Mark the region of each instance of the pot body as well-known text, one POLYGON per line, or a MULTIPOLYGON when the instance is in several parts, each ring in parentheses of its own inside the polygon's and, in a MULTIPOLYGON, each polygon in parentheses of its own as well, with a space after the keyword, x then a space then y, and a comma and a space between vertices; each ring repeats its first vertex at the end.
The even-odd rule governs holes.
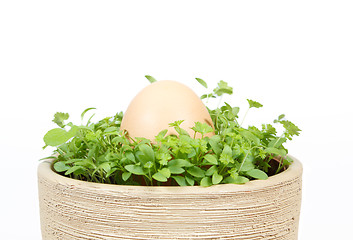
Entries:
POLYGON ((179 239, 247 239, 251 240, 260 239, 297 239, 301 201, 302 165, 295 158, 293 163, 288 169, 281 173, 270 177, 266 180, 254 180, 243 185, 227 184, 216 185, 206 188, 197 186, 183 187, 161 187, 127 186, 92 183, 76 180, 61 176, 52 170, 50 161, 42 162, 38 168, 38 177, 41 227, 43 240, 58 239, 179 239))

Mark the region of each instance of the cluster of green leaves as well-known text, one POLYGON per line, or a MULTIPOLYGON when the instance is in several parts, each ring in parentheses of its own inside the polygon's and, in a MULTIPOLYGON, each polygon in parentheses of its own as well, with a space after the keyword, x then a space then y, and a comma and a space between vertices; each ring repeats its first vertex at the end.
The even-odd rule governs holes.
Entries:
MULTIPOLYGON (((191 186, 195 185, 206 186, 225 183, 242 184, 254 179, 267 179, 271 172, 277 173, 290 166, 291 160, 287 155, 288 151, 283 145, 287 140, 292 140, 294 135, 299 135, 300 129, 281 115, 273 122, 283 126, 284 131, 279 137, 275 127, 271 124, 262 124, 261 130, 254 126, 242 127, 238 120, 239 107, 233 107, 224 101, 223 106, 209 110, 215 129, 205 123, 196 122, 193 128, 195 135, 191 136, 179 126, 184 120, 176 121, 170 124, 179 135, 166 135, 167 130, 160 131, 152 143, 149 139, 139 138, 129 140, 120 129, 120 125, 123 115, 122 111, 113 117, 107 117, 95 123, 90 122, 94 113, 85 124, 75 125, 71 122, 66 123, 70 116, 66 113, 56 113, 53 120, 59 127, 49 131, 44 137, 45 146, 55 146, 53 168, 59 173, 73 178, 88 181, 104 183, 132 185, 168 185, 191 186), (215 131, 215 135, 207 138, 205 134, 215 131), (195 138, 196 133, 200 133, 202 138, 195 138), (275 160, 278 164, 274 166, 271 162, 275 160)), ((234 89, 225 82, 221 80, 211 93, 202 95, 200 99, 207 99, 221 97, 225 94, 232 94, 234 89)), ((248 99, 249 109, 263 107, 259 102, 248 99)), ((207 83, 199 78, 195 79, 207 89, 207 83)), ((86 113, 95 108, 88 108, 81 115, 82 121, 86 113)), ((145 76, 152 83, 156 81, 152 76, 145 76)))

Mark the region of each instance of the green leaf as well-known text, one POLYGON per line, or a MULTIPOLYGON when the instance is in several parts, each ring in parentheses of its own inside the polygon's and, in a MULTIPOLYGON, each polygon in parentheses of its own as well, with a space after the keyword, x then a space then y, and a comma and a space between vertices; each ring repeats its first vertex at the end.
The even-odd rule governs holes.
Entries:
POLYGON ((204 156, 205 160, 214 165, 217 165, 218 163, 218 161, 215 155, 213 154, 208 154, 204 156))
POLYGON ((156 151, 156 159, 158 159, 160 164, 163 165, 168 165, 168 160, 169 160, 173 157, 169 154, 168 150, 164 150, 160 149, 157 153, 156 151))
POLYGON ((81 169, 85 169, 81 166, 74 166, 72 167, 65 172, 65 175, 68 175, 75 172, 76 171, 81 169))
POLYGON ((160 131, 156 137, 155 135, 155 139, 157 142, 161 142, 164 138, 166 134, 168 131, 167 129, 163 129, 165 130, 160 131))
POLYGON ((186 182, 191 186, 193 186, 195 182, 195 180, 189 176, 187 174, 185 177, 186 182))
POLYGON ((186 171, 183 169, 183 168, 175 166, 169 166, 168 168, 172 174, 180 174, 186 171))
POLYGON ((151 146, 150 146, 146 144, 143 144, 139 146, 140 151, 142 151, 147 160, 154 161, 155 158, 154 151, 151 146))
POLYGON ((152 168, 154 164, 153 163, 152 161, 148 161, 148 162, 144 164, 144 168, 148 168, 148 169, 152 168))
POLYGON ((249 108, 259 108, 263 107, 263 105, 256 101, 255 101, 248 99, 247 100, 249 104, 249 108))
POLYGON ((132 173, 130 172, 124 172, 123 174, 122 172, 122 177, 123 181, 127 181, 130 177, 132 173))
POLYGON ((243 184, 249 182, 249 178, 248 178, 241 176, 236 176, 238 177, 234 177, 236 178, 234 179, 236 184, 243 184))
POLYGON ((205 177, 203 178, 202 178, 200 182, 200 186, 204 187, 208 187, 212 185, 212 181, 210 177, 205 177))
POLYGON ((196 132, 198 132, 202 134, 203 135, 207 133, 213 132, 214 130, 211 126, 206 123, 196 122, 194 126, 194 127, 190 128, 196 132))
POLYGON ((66 130, 59 128, 55 128, 53 129, 48 131, 45 135, 43 139, 46 145, 51 146, 58 146, 66 142, 76 134, 76 132, 75 131, 71 131, 67 132, 66 130))
POLYGON ((172 123, 169 123, 169 126, 172 127, 179 127, 182 122, 184 122, 184 120, 177 120, 172 123))
POLYGON ((280 122, 286 130, 286 131, 289 136, 287 136, 291 141, 291 137, 295 135, 299 136, 300 133, 299 132, 301 131, 296 125, 291 122, 287 120, 284 120, 280 121, 280 122))
POLYGON ((266 180, 268 177, 268 175, 266 173, 259 169, 253 169, 246 172, 247 175, 256 179, 266 180))
POLYGON ((200 84, 206 88, 208 88, 207 83, 203 80, 200 78, 195 78, 200 84))
POLYGON ((275 128, 270 124, 262 124, 262 128, 264 132, 265 131, 266 133, 275 135, 277 133, 276 128, 275 128))
POLYGON ((179 186, 187 186, 187 184, 185 178, 181 176, 172 176, 173 179, 177 182, 179 186))
POLYGON ((166 182, 171 175, 171 173, 169 169, 168 168, 164 168, 162 169, 161 169, 156 173, 152 175, 152 179, 153 178, 158 181, 162 182, 166 182))
POLYGON ((145 173, 142 167, 137 165, 127 165, 126 164, 125 169, 133 174, 138 175, 145 175, 145 173))
POLYGON ((97 167, 101 169, 102 169, 106 172, 109 172, 111 169, 110 163, 109 162, 105 162, 101 164, 97 167))
POLYGON ((174 160, 170 160, 168 163, 168 166, 183 167, 190 167, 194 165, 187 160, 183 159, 173 159, 174 160))
POLYGON ((112 168, 107 172, 105 177, 107 178, 111 176, 111 175, 119 169, 116 168, 112 168))
POLYGON ((205 94, 201 95, 200 99, 203 100, 201 99, 210 98, 216 98, 216 96, 212 93, 208 94, 205 94))
POLYGON ((166 168, 163 168, 158 171, 165 176, 167 178, 169 178, 171 176, 171 172, 170 169, 166 168))
POLYGON ((109 127, 104 130, 104 133, 116 132, 120 130, 118 128, 113 126, 114 127, 109 127))
POLYGON ((229 94, 230 96, 233 92, 233 88, 229 86, 228 87, 228 83, 222 80, 218 83, 218 87, 214 89, 214 93, 218 96, 220 96, 224 94, 229 94))
POLYGON ((149 75, 145 75, 145 76, 149 81, 151 83, 158 81, 153 77, 149 75))
POLYGON ((174 128, 179 135, 182 135, 189 136, 189 133, 184 129, 178 126, 174 127, 174 128))
POLYGON ((81 119, 82 121, 85 115, 88 111, 96 109, 97 108, 90 107, 92 108, 88 108, 83 111, 81 115, 81 119))
POLYGON ((207 94, 204 94, 200 96, 200 98, 201 100, 207 98, 207 94))
POLYGON ((282 114, 278 116, 278 121, 282 120, 285 116, 285 114, 282 114))
POLYGON ((223 150, 220 156, 219 161, 224 164, 226 164, 234 162, 234 159, 232 157, 232 150, 229 145, 225 145, 223 150))
POLYGON ((154 174, 153 173, 152 178, 153 178, 158 181, 163 182, 164 182, 168 181, 167 177, 166 177, 160 172, 158 172, 154 174))
POLYGON ((237 176, 233 178, 233 177, 230 176, 226 178, 225 181, 226 183, 239 184, 244 184, 250 181, 249 180, 249 179, 245 177, 241 176, 237 176))
POLYGON ((136 163, 135 156, 131 151, 127 151, 126 153, 125 151, 125 157, 132 162, 136 163))
POLYGON ((186 171, 191 175, 195 177, 199 177, 202 178, 206 175, 205 174, 204 170, 203 170, 200 168, 196 166, 195 166, 188 168, 186 171))
POLYGON ((58 125, 58 126, 62 128, 65 127, 64 121, 68 119, 69 118, 69 114, 68 113, 58 112, 54 114, 54 119, 52 121, 58 125))
POLYGON ((53 166, 55 170, 55 171, 59 172, 63 172, 68 170, 72 167, 66 165, 64 162, 60 161, 56 162, 53 166))
POLYGON ((241 171, 245 172, 251 170, 255 168, 255 166, 253 162, 252 161, 253 157, 250 155, 248 155, 247 160, 246 158, 242 166, 241 171))
POLYGON ((278 149, 273 147, 269 147, 265 149, 265 152, 271 154, 282 156, 285 156, 287 154, 285 150, 283 149, 278 149))
POLYGON ((141 144, 139 147, 139 151, 136 151, 135 156, 142 164, 146 164, 148 162, 154 162, 155 160, 155 158, 153 148, 146 144, 141 144))
POLYGON ((236 117, 238 117, 238 112, 239 114, 240 108, 238 107, 233 107, 232 110, 232 114, 236 117))
POLYGON ((255 143, 256 145, 260 145, 260 139, 254 135, 254 134, 247 130, 243 129, 242 129, 239 131, 240 135, 241 135, 248 140, 255 143))
POLYGON ((212 176, 212 182, 214 185, 218 184, 223 180, 223 176, 218 174, 218 173, 219 172, 215 171, 212 176))
POLYGON ((213 166, 208 169, 207 170, 205 174, 207 176, 212 176, 214 173, 215 172, 219 169, 216 168, 218 167, 214 165, 215 166, 213 166))
POLYGON ((211 146, 211 147, 215 154, 220 155, 222 151, 222 150, 219 145, 220 141, 221 141, 221 137, 219 135, 215 135, 213 136, 209 139, 209 143, 211 146))
POLYGON ((286 138, 282 138, 278 137, 279 138, 276 138, 270 141, 268 145, 268 147, 277 148, 281 146, 284 142, 286 142, 287 139, 286 138))

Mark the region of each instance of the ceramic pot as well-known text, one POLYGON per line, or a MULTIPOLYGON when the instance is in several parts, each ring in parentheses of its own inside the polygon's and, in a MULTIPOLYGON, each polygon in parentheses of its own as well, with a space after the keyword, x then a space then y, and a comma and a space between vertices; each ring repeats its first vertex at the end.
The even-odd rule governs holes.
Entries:
POLYGON ((113 185, 87 182, 73 179, 59 175, 52 170, 52 163, 48 161, 42 162, 38 168, 39 199, 40 205, 41 228, 43 240, 58 239, 198 239, 247 239, 251 240, 260 239, 297 239, 300 210, 301 205, 302 165, 298 160, 293 158, 294 162, 288 169, 265 180, 254 180, 243 185, 227 184, 215 185, 210 187, 190 186, 186 187, 170 186, 171 187, 113 185))

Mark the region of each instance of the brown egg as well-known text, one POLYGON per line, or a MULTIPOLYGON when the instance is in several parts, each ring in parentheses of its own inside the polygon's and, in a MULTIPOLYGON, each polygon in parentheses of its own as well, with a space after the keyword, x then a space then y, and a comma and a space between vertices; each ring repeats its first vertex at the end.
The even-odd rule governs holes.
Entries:
MULTIPOLYGON (((167 135, 178 135, 178 134, 173 127, 169 127, 169 124, 179 120, 184 120, 180 126, 188 132, 191 137, 193 137, 195 132, 191 129, 195 124, 195 122, 207 123, 214 128, 211 118, 205 106, 197 95, 188 87, 175 81, 166 80, 155 82, 146 87, 136 95, 129 105, 122 120, 121 127, 122 130, 126 130, 130 138, 143 137, 153 141, 156 135, 161 131, 165 129, 168 129, 167 135)), ((214 132, 204 135, 209 137, 214 135, 214 132)), ((200 138, 201 134, 197 133, 195 137, 200 138)))

